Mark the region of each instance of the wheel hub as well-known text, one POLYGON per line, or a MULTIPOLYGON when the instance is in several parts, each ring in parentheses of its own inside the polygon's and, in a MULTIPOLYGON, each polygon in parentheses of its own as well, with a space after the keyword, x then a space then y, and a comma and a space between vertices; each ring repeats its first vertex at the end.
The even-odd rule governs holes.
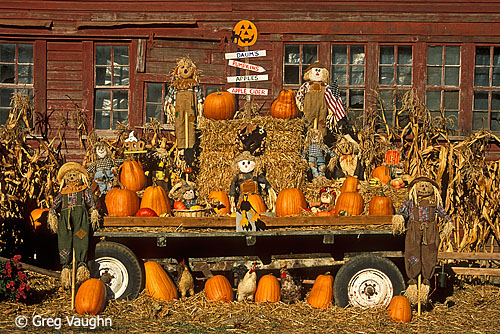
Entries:
POLYGON ((95 260, 97 264, 98 268, 98 272, 101 279, 111 290, 114 294, 113 298, 117 299, 124 293, 127 288, 129 281, 128 272, 126 268, 123 263, 116 259, 111 257, 102 257, 95 260))
POLYGON ((378 306, 387 306, 389 303, 393 295, 393 288, 392 283, 388 276, 382 271, 375 269, 365 269, 356 273, 351 279, 348 285, 348 297, 351 304, 355 306, 359 306, 364 308, 378 306))

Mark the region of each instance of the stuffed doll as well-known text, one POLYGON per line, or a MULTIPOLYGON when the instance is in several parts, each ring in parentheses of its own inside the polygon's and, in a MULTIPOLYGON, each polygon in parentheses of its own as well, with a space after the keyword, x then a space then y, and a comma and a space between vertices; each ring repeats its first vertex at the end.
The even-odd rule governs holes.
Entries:
POLYGON ((311 211, 316 214, 317 213, 321 211, 328 211, 328 212, 334 209, 335 205, 336 194, 334 188, 329 186, 326 186, 321 189, 319 193, 320 195, 320 201, 319 203, 315 202, 310 203, 311 211))
POLYGON ((302 158, 307 160, 312 172, 313 178, 317 178, 319 176, 325 176, 325 155, 330 155, 332 158, 334 155, 333 151, 326 146, 323 141, 323 136, 320 130, 316 129, 309 129, 306 136, 304 152, 303 150, 302 154, 302 158))
POLYGON ((332 177, 335 179, 340 179, 345 178, 349 176, 353 176, 358 177, 359 180, 364 180, 364 168, 357 153, 358 145, 344 136, 340 138, 337 144, 337 152, 338 154, 337 159, 331 159, 328 168, 332 173, 332 177))
POLYGON ((53 232, 58 234, 58 241, 60 261, 62 266, 61 277, 61 283, 65 288, 69 288, 71 284, 71 276, 72 254, 74 249, 77 271, 76 280, 80 283, 90 278, 90 274, 87 265, 87 258, 89 242, 90 223, 94 229, 98 227, 99 218, 99 214, 96 208, 87 173, 83 166, 75 162, 67 162, 58 171, 57 179, 60 184, 60 192, 55 198, 52 206, 49 212, 48 221, 49 227, 53 232), (59 217, 56 216, 59 211, 59 217))
POLYGON ((198 205, 197 200, 197 194, 195 188, 195 184, 190 181, 184 181, 182 180, 173 186, 169 193, 169 197, 175 200, 182 201, 188 210, 193 206, 198 205))
POLYGON ((441 196, 438 189, 438 185, 432 180, 426 177, 416 177, 409 185, 409 199, 404 202, 393 217, 392 221, 393 225, 393 232, 396 234, 403 234, 406 229, 405 244, 405 267, 407 275, 409 279, 409 285, 405 294, 413 305, 418 302, 426 304, 430 288, 430 281, 434 274, 440 240, 438 225, 436 219, 438 217, 443 218, 445 222, 441 235, 445 238, 449 238, 453 229, 453 223, 443 206, 441 196), (421 274, 423 283, 419 300, 416 281, 419 274, 421 274))
POLYGON ((123 159, 113 159, 111 156, 111 152, 108 145, 104 142, 98 142, 95 147, 95 159, 87 169, 88 175, 93 175, 93 179, 97 184, 99 188, 99 197, 104 197, 108 191, 112 188, 116 173, 118 168, 125 160, 123 159))

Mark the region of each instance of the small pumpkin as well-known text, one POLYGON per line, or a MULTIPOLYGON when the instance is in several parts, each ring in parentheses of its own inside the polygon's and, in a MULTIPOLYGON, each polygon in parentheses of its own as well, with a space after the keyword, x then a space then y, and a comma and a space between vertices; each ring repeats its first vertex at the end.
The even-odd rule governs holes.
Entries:
POLYGON ((279 302, 281 297, 281 291, 279 282, 275 276, 270 274, 260 277, 254 299, 256 303, 263 302, 279 302))
POLYGON ((77 292, 75 299, 75 309, 78 314, 89 314, 96 315, 103 311, 105 306, 106 300, 106 288, 103 282, 99 279, 91 278, 82 283, 77 292))
POLYGON ((373 196, 369 203, 369 215, 375 216, 386 215, 392 215, 394 214, 394 210, 393 205, 391 198, 383 195, 383 192, 381 196, 373 196))
POLYGON ((122 185, 127 189, 133 191, 140 191, 145 187, 146 183, 146 177, 140 162, 135 161, 125 161, 119 168, 119 180, 122 185))
POLYGON ((396 189, 400 189, 404 187, 405 185, 404 180, 403 182, 402 178, 397 178, 390 181, 391 186, 396 189))
POLYGON ((303 193, 300 189, 296 188, 289 188, 281 191, 278 195, 276 201, 276 213, 278 217, 282 217, 286 216, 297 215, 301 213, 303 209, 307 208, 307 203, 305 197, 303 193))
POLYGON ((45 208, 38 208, 33 210, 32 210, 30 214, 30 222, 32 227, 35 231, 43 225, 41 224, 46 224, 49 209, 45 208))
POLYGON ((395 149, 388 149, 385 154, 384 161, 385 164, 392 165, 398 165, 400 162, 401 154, 399 150, 395 149))
POLYGON ((330 210, 332 211, 319 211, 314 215, 317 216, 336 216, 336 214, 335 209, 330 210))
POLYGON ((292 89, 285 89, 280 91, 278 98, 272 103, 270 111, 271 116, 276 117, 274 118, 289 119, 295 118, 299 115, 299 110, 296 104, 295 95, 292 89))
POLYGON ((123 217, 130 216, 134 216, 139 209, 141 201, 135 192, 130 190, 117 188, 113 188, 105 195, 105 202, 109 217, 110 216, 118 216, 123 217))
POLYGON ((145 272, 145 287, 147 294, 153 298, 166 301, 171 301, 178 298, 178 294, 175 286, 173 282, 167 273, 160 264, 154 261, 149 261, 144 264, 145 272))
POLYGON ((343 192, 358 192, 358 188, 360 184, 360 182, 358 178, 357 177, 349 176, 347 177, 346 177, 342 184, 340 191, 343 192))
POLYGON ((135 215, 137 217, 158 217, 158 216, 153 209, 149 208, 140 208, 135 215))
POLYGON ((228 280, 225 276, 221 275, 217 275, 210 278, 206 281, 204 290, 208 299, 214 301, 226 302, 230 302, 233 300, 234 296, 233 290, 228 280))
POLYGON ((315 308, 324 309, 328 308, 331 304, 333 295, 333 277, 327 273, 323 275, 318 275, 308 296, 307 299, 308 304, 315 308))
POLYGON ((335 206, 335 210, 338 214, 342 210, 347 212, 351 215, 356 216, 354 215, 359 215, 363 212, 364 208, 364 202, 363 198, 359 193, 353 192, 341 192, 336 202, 335 206))
POLYGON ((218 92, 214 92, 210 94, 205 98, 204 102, 203 111, 206 118, 217 120, 225 120, 232 119, 235 113, 236 106, 236 102, 233 94, 225 91, 220 91, 218 92))
POLYGON ((140 205, 141 208, 149 208, 155 211, 155 213, 159 216, 166 213, 171 214, 170 202, 167 194, 163 187, 159 186, 149 186, 145 191, 142 198, 140 205))
POLYGON ((390 169, 387 166, 383 165, 375 168, 372 173, 372 177, 374 178, 378 178, 383 184, 387 184, 391 179, 390 173, 390 169))
POLYGON ((209 194, 208 198, 213 204, 215 213, 219 215, 225 215, 230 213, 231 209, 231 207, 228 195, 223 191, 213 191, 209 194))
POLYGON ((187 208, 185 204, 181 201, 174 201, 173 206, 174 209, 177 210, 187 210, 187 208))
POLYGON ((408 299, 404 296, 394 296, 391 300, 387 310, 389 315, 394 321, 403 323, 407 323, 411 321, 412 315, 410 303, 408 299))

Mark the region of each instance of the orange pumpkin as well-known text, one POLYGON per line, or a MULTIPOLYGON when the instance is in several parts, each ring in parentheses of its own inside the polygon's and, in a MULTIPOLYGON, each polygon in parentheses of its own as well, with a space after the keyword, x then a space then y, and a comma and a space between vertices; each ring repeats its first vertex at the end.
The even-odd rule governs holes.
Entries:
POLYGON ((170 301, 178 298, 176 287, 171 279, 167 273, 160 264, 154 261, 149 261, 144 264, 145 272, 145 287, 147 294, 153 298, 166 301, 170 301))
POLYGON ((292 89, 285 89, 280 91, 278 98, 274 101, 271 106, 270 113, 273 117, 277 118, 288 119, 296 118, 299 114, 299 110, 296 104, 295 95, 292 89))
POLYGON ((394 214, 394 210, 393 205, 391 198, 384 196, 373 196, 369 203, 369 215, 375 216, 384 215, 392 215, 394 214))
POLYGON ((356 192, 358 191, 358 187, 360 184, 360 182, 358 178, 357 177, 350 176, 346 177, 342 184, 340 192, 356 192))
POLYGON ((109 216, 118 216, 123 217, 130 216, 134 216, 140 207, 140 200, 134 191, 128 190, 127 189, 113 188, 106 194, 105 199, 106 208, 107 208, 109 216))
POLYGON ((404 296, 394 296, 391 300, 387 310, 389 315, 394 321, 403 323, 407 323, 411 321, 412 316, 411 307, 408 299, 404 296))
POLYGON ((96 315, 103 311, 105 306, 106 300, 106 288, 103 282, 99 279, 91 278, 82 283, 77 292, 75 299, 75 309, 78 314, 89 314, 96 315))
POLYGON ((214 207, 215 205, 214 211, 219 215, 225 215, 230 213, 231 211, 231 207, 228 195, 223 191, 213 191, 209 194, 208 198, 209 200, 214 202, 214 207))
POLYGON ((149 186, 145 191, 142 198, 140 205, 141 208, 149 208, 155 211, 155 213, 159 216, 166 213, 171 215, 171 209, 169 200, 166 191, 160 186, 149 186))
POLYGON ((49 209, 45 208, 38 208, 31 211, 30 216, 30 221, 32 228, 36 231, 43 224, 41 223, 46 224, 49 209))
POLYGON ((351 215, 359 215, 363 212, 364 208, 364 202, 363 198, 359 193, 353 192, 342 192, 339 196, 336 202, 335 209, 337 214, 342 210, 347 212, 351 215))
POLYGON ((375 168, 372 173, 372 177, 374 178, 378 178, 383 184, 387 184, 391 179, 390 173, 390 169, 386 166, 382 165, 375 168))
MULTIPOLYGON (((250 194, 247 199, 255 210, 259 213, 264 212, 268 211, 267 210, 266 206, 262 198, 257 194, 250 194)), ((239 204, 241 204, 241 199, 240 202, 239 204)))
POLYGON ((187 208, 185 204, 181 201, 174 201, 173 206, 175 210, 187 210, 187 208))
POLYGON ((399 150, 395 149, 389 149, 388 151, 387 149, 384 159, 384 163, 390 165, 398 165, 400 162, 400 158, 401 154, 399 150))
POLYGON ((158 216, 153 209, 147 208, 140 208, 135 215, 137 217, 158 217, 158 216))
POLYGON ((293 215, 297 215, 301 213, 303 209, 307 208, 307 203, 305 197, 303 193, 300 189, 296 188, 290 188, 281 191, 278 195, 276 201, 276 213, 278 217, 281 217, 293 215))
POLYGON ((335 209, 330 210, 332 211, 319 211, 314 215, 317 216, 336 216, 336 214, 335 209))
POLYGON ((140 162, 134 161, 126 161, 119 167, 119 180, 122 185, 127 189, 133 191, 140 191, 145 187, 146 183, 146 177, 143 170, 142 166, 140 162))
POLYGON ((333 295, 333 276, 326 274, 324 275, 318 275, 308 296, 307 301, 312 307, 320 309, 324 309, 328 308, 331 304, 333 295))
POLYGON ((213 301, 228 302, 232 302, 234 295, 233 290, 228 280, 225 276, 221 275, 217 275, 208 279, 205 284, 205 292, 208 299, 213 301))
POLYGON ((203 110, 205 117, 210 119, 221 120, 225 120, 232 119, 235 113, 236 106, 236 102, 233 94, 223 91, 215 92, 208 95, 205 99, 204 103, 203 110))
POLYGON ((280 302, 281 292, 280 285, 276 277, 270 274, 261 277, 258 283, 257 289, 254 297, 256 303, 261 302, 280 302))

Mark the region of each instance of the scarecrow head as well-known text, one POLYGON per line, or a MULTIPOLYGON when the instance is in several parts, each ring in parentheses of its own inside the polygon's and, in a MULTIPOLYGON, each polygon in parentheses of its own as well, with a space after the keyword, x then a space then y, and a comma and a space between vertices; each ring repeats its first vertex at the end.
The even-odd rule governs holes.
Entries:
POLYGON ((111 156, 111 152, 108 145, 104 142, 101 141, 96 144, 95 149, 96 159, 103 159, 107 157, 111 156))
POLYGON ((312 128, 307 131, 305 142, 306 146, 308 146, 314 143, 322 143, 323 141, 323 135, 319 129, 316 129, 312 128))
POLYGON ((186 56, 181 58, 177 61, 177 65, 174 70, 173 73, 172 77, 172 81, 175 81, 179 79, 189 79, 191 78, 198 82, 198 74, 199 74, 196 66, 192 60, 188 57, 186 56))
POLYGON ((342 136, 338 142, 337 145, 337 149, 340 155, 349 155, 354 154, 356 149, 356 145, 355 144, 344 137, 342 136))
POLYGON ((242 173, 250 173, 254 172, 259 173, 261 169, 260 163, 260 159, 252 155, 248 151, 244 151, 244 152, 237 156, 233 164, 233 170, 235 174, 242 173))
POLYGON ((421 176, 415 178, 409 185, 410 190, 409 195, 412 200, 416 203, 420 200, 425 199, 429 200, 437 205, 442 204, 442 200, 440 194, 439 187, 437 183, 428 177, 421 176))
POLYGON ((182 180, 173 186, 169 193, 169 197, 175 200, 182 201, 189 201, 195 199, 197 195, 195 188, 195 184, 194 183, 190 181, 186 181, 182 180))
POLYGON ((62 189, 64 185, 71 184, 81 184, 90 185, 89 177, 85 169, 81 164, 74 162, 67 162, 60 168, 57 175, 57 179, 62 189))
POLYGON ((304 74, 304 81, 320 82, 327 83, 329 79, 329 71, 317 61, 316 61, 307 68, 304 74))

